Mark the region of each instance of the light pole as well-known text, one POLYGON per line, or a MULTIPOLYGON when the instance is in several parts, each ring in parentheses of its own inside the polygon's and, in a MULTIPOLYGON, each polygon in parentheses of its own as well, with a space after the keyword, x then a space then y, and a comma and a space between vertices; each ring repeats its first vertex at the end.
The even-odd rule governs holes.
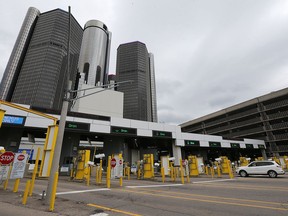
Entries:
POLYGON ((64 133, 67 114, 69 105, 70 93, 69 91, 71 87, 69 76, 70 66, 70 40, 71 12, 71 8, 72 7, 68 6, 68 11, 69 15, 68 22, 68 31, 67 52, 67 61, 66 82, 66 93, 63 100, 61 113, 57 137, 56 141, 56 145, 54 149, 54 153, 52 161, 52 164, 49 177, 48 185, 45 198, 46 204, 50 204, 49 203, 51 199, 52 192, 54 179, 55 178, 55 174, 58 170, 59 166, 59 162, 61 153, 62 145, 64 133))
POLYGON ((67 66, 66 77, 67 75, 66 85, 67 89, 66 90, 66 94, 64 95, 62 107, 59 124, 58 131, 55 148, 54 149, 54 153, 52 161, 48 183, 45 200, 45 204, 49 204, 51 199, 55 174, 58 170, 59 168, 59 164, 61 153, 64 134, 65 128, 66 119, 69 106, 69 102, 75 101, 81 98, 85 97, 104 91, 108 89, 114 88, 120 84, 130 82, 130 83, 133 81, 124 81, 113 84, 109 84, 98 86, 93 87, 85 89, 75 90, 71 90, 71 81, 69 80, 70 62, 70 40, 71 10, 69 5, 68 9, 69 15, 68 39, 67 46, 67 66), (71 93, 99 88, 102 87, 107 87, 102 90, 91 93, 77 97, 73 99, 70 98, 71 93))

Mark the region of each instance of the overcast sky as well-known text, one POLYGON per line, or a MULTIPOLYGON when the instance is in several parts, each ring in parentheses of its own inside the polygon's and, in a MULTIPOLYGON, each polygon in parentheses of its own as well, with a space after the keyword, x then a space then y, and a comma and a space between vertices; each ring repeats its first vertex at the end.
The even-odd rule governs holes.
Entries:
POLYGON ((57 8, 68 10, 70 4, 72 13, 82 27, 88 20, 95 19, 104 22, 112 33, 112 40, 110 66, 110 73, 115 74, 116 60, 116 50, 120 44, 135 41, 140 41, 146 44, 148 51, 154 53, 158 110, 158 118, 160 122, 179 124, 222 109, 235 104, 284 88, 288 87, 288 0, 282 0, 126 0, 19 0, 1 1, 0 14, 0 79, 1 79, 24 18, 29 7, 33 6, 44 12, 57 8))

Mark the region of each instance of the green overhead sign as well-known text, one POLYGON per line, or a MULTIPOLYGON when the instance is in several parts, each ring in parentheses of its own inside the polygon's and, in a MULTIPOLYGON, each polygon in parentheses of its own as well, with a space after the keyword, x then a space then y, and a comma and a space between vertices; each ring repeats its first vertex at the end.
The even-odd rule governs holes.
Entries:
POLYGON ((185 140, 184 143, 185 141, 185 146, 200 146, 200 142, 195 140, 185 140))
POLYGON ((221 147, 221 143, 219 142, 209 142, 209 147, 221 147))
POLYGON ((230 143, 231 148, 240 148, 240 144, 238 143, 230 143))
POLYGON ((133 135, 137 135, 137 129, 133 128, 129 128, 121 127, 111 126, 111 134, 122 134, 133 135))
POLYGON ((168 138, 172 138, 172 132, 162 131, 154 131, 153 129, 152 133, 154 138, 155 137, 168 138))

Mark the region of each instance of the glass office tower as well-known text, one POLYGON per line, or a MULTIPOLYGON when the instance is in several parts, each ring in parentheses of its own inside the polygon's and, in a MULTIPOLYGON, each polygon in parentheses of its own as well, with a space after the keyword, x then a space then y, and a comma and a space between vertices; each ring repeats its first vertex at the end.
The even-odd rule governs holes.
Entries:
MULTIPOLYGON (((67 49, 69 13, 60 9, 57 9, 39 14, 35 20, 35 27, 30 31, 31 37, 27 37, 26 43, 29 44, 25 53, 23 53, 23 61, 16 62, 19 72, 15 86, 10 87, 15 89, 11 91, 11 102, 26 104, 39 108, 60 110, 62 106, 62 98, 63 98, 66 86, 67 62, 67 49)), ((83 30, 74 17, 71 15, 70 59, 70 68, 69 75, 72 82, 72 89, 76 82, 77 68, 83 32, 83 30)), ((15 46, 18 46, 17 40, 15 46)), ((15 55, 13 51, 11 56, 15 55)))
POLYGON ((138 41, 124 44, 120 45, 117 50, 117 62, 116 71, 117 81, 126 81, 130 80, 134 81, 130 84, 124 84, 117 86, 117 90, 124 93, 124 109, 123 116, 124 118, 147 121, 157 122, 156 88, 155 84, 154 63, 153 55, 149 54, 145 44, 138 41), (156 100, 153 102, 151 101, 156 100))

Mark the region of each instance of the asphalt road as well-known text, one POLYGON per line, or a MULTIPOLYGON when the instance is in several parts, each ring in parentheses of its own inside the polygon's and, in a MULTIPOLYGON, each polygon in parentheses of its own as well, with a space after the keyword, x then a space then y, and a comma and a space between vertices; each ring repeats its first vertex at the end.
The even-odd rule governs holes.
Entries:
MULTIPOLYGON (((215 215, 228 216, 259 215, 263 216, 280 215, 288 215, 288 174, 275 178, 271 178, 264 176, 249 177, 245 178, 237 177, 230 179, 226 175, 221 178, 198 177, 190 179, 190 183, 181 184, 179 178, 176 182, 172 182, 168 177, 166 182, 162 183, 160 178, 157 180, 124 180, 123 187, 119 187, 119 180, 113 180, 110 189, 105 188, 105 184, 97 185, 91 182, 90 186, 77 182, 69 182, 62 177, 58 185, 57 196, 69 200, 76 201, 79 205, 88 206, 94 211, 95 215, 126 215, 152 215, 179 216, 188 215, 207 216, 215 215)), ((40 194, 46 189, 47 181, 43 180, 37 180, 35 186, 34 193, 40 194)))

